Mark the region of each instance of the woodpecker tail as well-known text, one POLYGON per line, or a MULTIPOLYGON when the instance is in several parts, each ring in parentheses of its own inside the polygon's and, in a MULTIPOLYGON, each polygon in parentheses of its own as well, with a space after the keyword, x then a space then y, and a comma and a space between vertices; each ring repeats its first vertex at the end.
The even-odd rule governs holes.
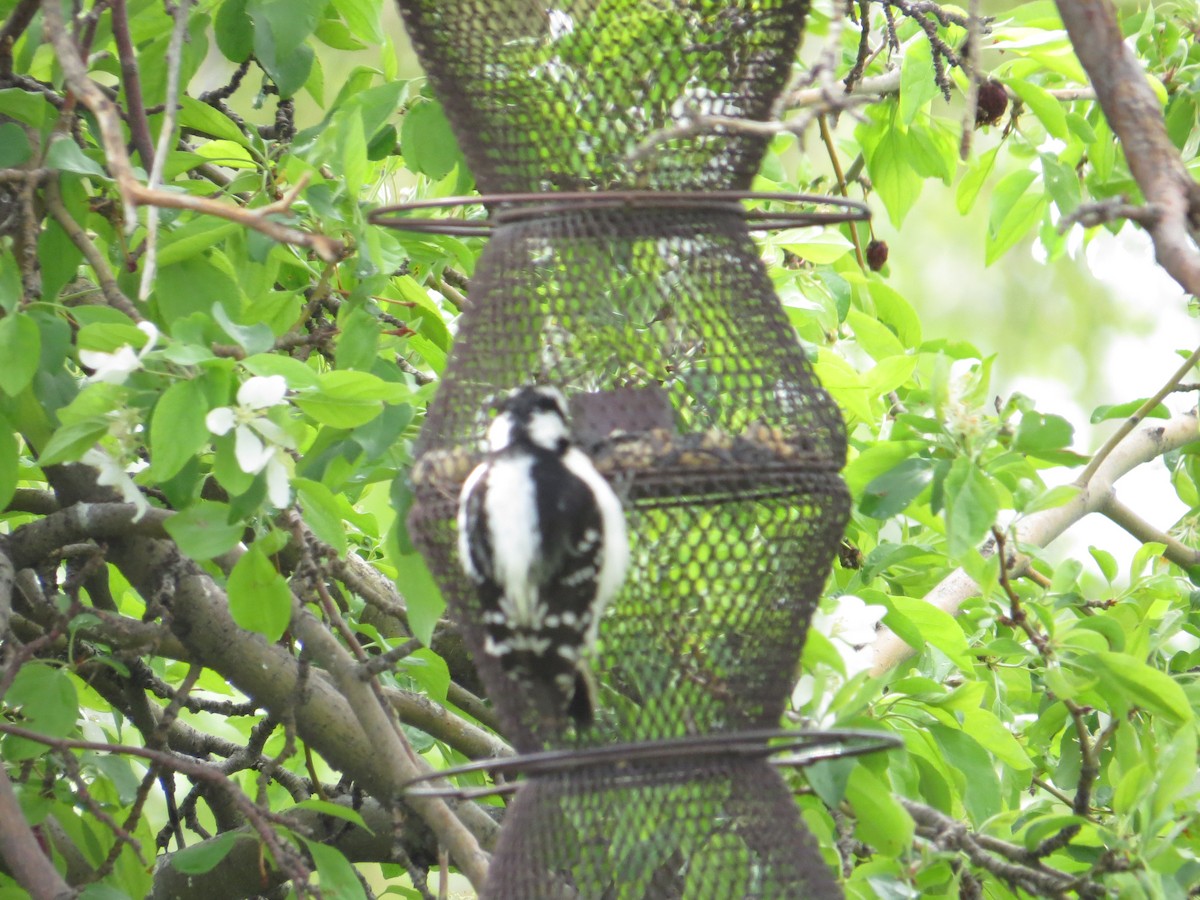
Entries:
POLYGON ((594 723, 594 710, 593 695, 594 687, 591 680, 583 669, 578 669, 575 674, 572 694, 566 710, 579 730, 589 727, 594 723))

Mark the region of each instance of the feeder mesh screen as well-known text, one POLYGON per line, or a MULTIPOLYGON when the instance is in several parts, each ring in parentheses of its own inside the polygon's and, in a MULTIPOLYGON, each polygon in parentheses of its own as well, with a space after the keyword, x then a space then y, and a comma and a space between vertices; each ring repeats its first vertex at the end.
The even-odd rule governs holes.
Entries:
MULTIPOLYGON (((545 191, 541 210, 493 200, 498 223, 471 277, 470 302, 417 447, 411 532, 440 582, 506 735, 519 751, 566 750, 778 726, 808 625, 848 513, 848 497, 839 473, 846 452, 840 413, 815 380, 740 215, 716 203, 671 205, 645 200, 604 208, 555 202, 556 191, 744 189, 758 167, 767 138, 719 125, 693 128, 697 115, 765 120, 790 73, 808 3, 795 0, 399 0, 410 34, 482 192, 545 191), (572 404, 575 438, 623 498, 632 558, 625 586, 605 611, 589 665, 598 680, 596 724, 581 731, 548 726, 485 647, 478 598, 459 568, 454 518, 461 484, 482 457, 480 442, 499 398, 528 382, 557 385, 572 404)), ((530 777, 510 807, 484 895, 493 898, 822 898, 840 895, 782 779, 763 761, 698 755, 693 759, 576 767, 530 777)))
POLYGON ((762 761, 721 762, 707 761, 684 766, 608 767, 577 774, 539 778, 525 787, 508 811, 489 882, 488 900, 511 900, 585 898, 756 900, 760 898, 821 898, 839 895, 831 873, 809 835, 803 830, 795 803, 779 775, 762 761))
POLYGON ((845 521, 848 502, 838 471, 844 459, 844 427, 828 395, 816 383, 738 215, 640 210, 575 212, 499 228, 479 261, 454 353, 422 431, 413 531, 445 591, 508 735, 523 752, 554 746, 654 739, 777 725, 812 610, 845 521), (515 683, 482 648, 484 637, 476 592, 462 575, 457 557, 454 516, 460 483, 482 457, 478 444, 503 387, 534 382, 556 384, 575 400, 598 394, 617 407, 657 397, 663 409, 658 425, 581 442, 626 500, 632 559, 626 583, 601 622, 592 668, 600 679, 598 726, 573 737, 547 733, 515 683))
POLYGON ((755 173, 767 138, 726 127, 684 134, 685 126, 699 115, 758 120, 769 119, 772 102, 790 75, 808 0, 564 0, 401 0, 400 8, 427 73, 453 124, 480 189, 488 192, 633 188, 668 189, 746 187, 755 173), (647 138, 671 128, 678 135, 646 147, 647 138))

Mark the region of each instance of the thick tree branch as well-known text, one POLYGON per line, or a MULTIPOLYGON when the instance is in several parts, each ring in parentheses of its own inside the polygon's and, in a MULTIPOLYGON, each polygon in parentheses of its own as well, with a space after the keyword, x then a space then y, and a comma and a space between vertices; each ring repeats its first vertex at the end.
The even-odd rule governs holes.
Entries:
POLYGON ((1125 42, 1110 0, 1055 0, 1074 50, 1091 80, 1106 119, 1123 146, 1129 167, 1155 217, 1146 227, 1154 243, 1157 261, 1189 294, 1200 295, 1200 254, 1195 241, 1196 228, 1200 226, 1200 187, 1190 175, 1166 131, 1161 108, 1132 49, 1125 42))
MULTIPOLYGON (((1017 522, 1014 528, 1017 543, 1041 547, 1047 545, 1084 516, 1104 509, 1110 498, 1116 481, 1131 470, 1170 451, 1200 439, 1195 411, 1141 428, 1129 435, 1112 451, 1077 495, 1061 506, 1037 512, 1017 522)), ((924 599, 946 612, 954 614, 964 600, 979 593, 979 586, 962 568, 945 577, 924 599)), ((883 630, 873 644, 874 662, 871 672, 873 676, 882 676, 913 653, 913 649, 889 630, 883 630)), ((1010 568, 1011 574, 1020 575, 1029 562, 1019 558, 1010 568)), ((981 551, 986 555, 996 552, 993 541, 981 551)))
POLYGON ((1163 555, 1174 564, 1187 570, 1200 564, 1200 553, 1188 547, 1176 538, 1152 526, 1119 500, 1111 493, 1099 510, 1106 517, 1143 543, 1155 542, 1162 543, 1165 547, 1163 555))
POLYGON ((0 854, 15 878, 34 900, 61 900, 75 895, 41 848, 20 807, 11 782, 4 768, 0 766, 0 854))

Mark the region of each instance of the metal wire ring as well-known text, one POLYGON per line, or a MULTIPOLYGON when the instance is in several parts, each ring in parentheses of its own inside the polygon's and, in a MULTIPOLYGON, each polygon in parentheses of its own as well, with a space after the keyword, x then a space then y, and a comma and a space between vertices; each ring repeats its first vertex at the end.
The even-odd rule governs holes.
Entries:
POLYGON ((455 236, 487 236, 497 226, 580 210, 631 209, 670 209, 705 210, 737 213, 757 231, 867 220, 870 214, 866 204, 846 198, 801 193, 738 191, 673 191, 625 190, 621 191, 594 191, 503 193, 443 198, 379 207, 367 216, 371 224, 420 233, 437 233, 455 236), (476 205, 489 206, 489 217, 485 219, 407 218, 402 213, 425 209, 444 209, 476 205), (833 208, 825 210, 788 211, 748 209, 740 204, 742 200, 816 204, 833 208))
POLYGON ((415 796, 467 799, 509 794, 517 790, 523 782, 474 787, 461 787, 449 784, 429 785, 431 781, 484 771, 496 774, 521 774, 535 777, 609 765, 619 768, 701 758, 751 759, 786 754, 769 761, 776 766, 801 767, 823 760, 847 758, 899 747, 902 743, 899 737, 881 732, 862 730, 835 730, 821 731, 774 729, 760 729, 742 732, 693 736, 648 742, 626 743, 576 750, 554 750, 496 759, 482 760, 423 775, 404 784, 400 793, 415 796))

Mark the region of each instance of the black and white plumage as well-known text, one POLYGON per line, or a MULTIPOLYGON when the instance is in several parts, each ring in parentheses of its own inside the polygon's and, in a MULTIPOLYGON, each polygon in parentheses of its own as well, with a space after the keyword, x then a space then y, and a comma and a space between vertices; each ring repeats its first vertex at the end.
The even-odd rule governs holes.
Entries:
POLYGON ((485 648, 528 692, 541 717, 557 724, 568 714, 580 727, 591 723, 594 709, 583 657, 595 642, 600 616, 623 582, 630 557, 621 502, 584 452, 571 444, 565 399, 557 389, 541 386, 518 387, 505 399, 487 432, 488 457, 467 478, 460 493, 457 522, 460 559, 466 574, 478 588, 486 637, 485 648))

